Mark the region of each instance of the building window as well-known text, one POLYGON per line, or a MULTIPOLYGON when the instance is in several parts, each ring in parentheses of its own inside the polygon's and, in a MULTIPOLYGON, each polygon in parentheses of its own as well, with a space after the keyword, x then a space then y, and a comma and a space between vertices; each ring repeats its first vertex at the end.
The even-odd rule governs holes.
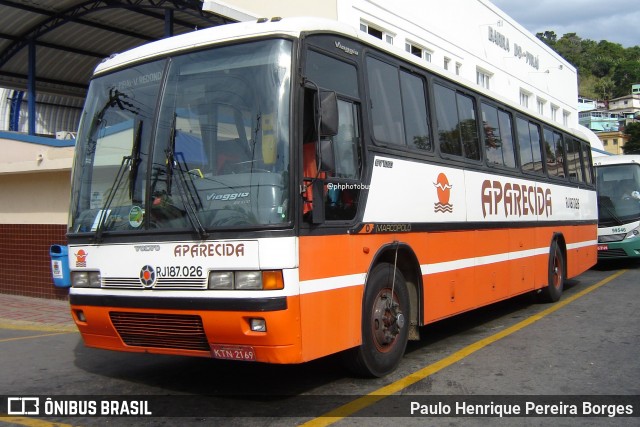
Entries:
POLYGON ((409 42, 405 42, 405 50, 413 55, 423 59, 428 62, 431 62, 431 53, 430 51, 426 49, 409 42))
POLYGON ((483 70, 479 69, 477 69, 476 74, 476 80, 478 85, 486 89, 490 89, 490 82, 492 75, 489 73, 483 70))
POLYGON ((380 29, 373 27, 367 23, 361 22, 360 25, 360 30, 381 40, 385 40, 388 43, 393 45, 393 35, 390 34, 380 29))
POLYGON ((618 140, 619 139, 615 138, 613 140, 613 145, 617 145, 616 146, 618 145, 618 140))
POLYGON ((444 57, 444 63, 443 65, 445 70, 449 70, 449 66, 451 59, 447 57, 444 57))
POLYGON ((538 98, 536 100, 537 111, 540 115, 544 115, 545 106, 546 102, 544 99, 538 98))
POLYGON ((520 105, 526 108, 530 107, 529 106, 529 99, 530 95, 529 93, 522 90, 520 92, 520 105))
POLYGON ((603 141, 603 146, 608 146, 608 141, 609 140, 605 139, 603 141))
POLYGON ((423 49, 410 43, 406 42, 405 43, 405 50, 415 56, 422 58, 423 53, 423 49))
POLYGON ((551 116, 552 120, 557 122, 558 120, 558 114, 559 107, 552 105, 551 108, 551 116))
POLYGON ((563 111, 563 125, 568 126, 570 114, 568 111, 563 111))

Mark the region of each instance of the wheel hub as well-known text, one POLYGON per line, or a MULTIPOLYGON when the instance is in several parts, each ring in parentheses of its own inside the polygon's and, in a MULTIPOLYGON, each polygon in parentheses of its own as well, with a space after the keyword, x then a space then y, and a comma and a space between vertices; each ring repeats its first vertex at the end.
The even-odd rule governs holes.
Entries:
POLYGON ((372 323, 373 331, 376 347, 380 350, 388 349, 394 342, 400 331, 404 327, 405 321, 405 317, 398 307, 400 307, 396 299, 391 297, 391 291, 387 289, 381 291, 376 300, 372 314, 372 323))

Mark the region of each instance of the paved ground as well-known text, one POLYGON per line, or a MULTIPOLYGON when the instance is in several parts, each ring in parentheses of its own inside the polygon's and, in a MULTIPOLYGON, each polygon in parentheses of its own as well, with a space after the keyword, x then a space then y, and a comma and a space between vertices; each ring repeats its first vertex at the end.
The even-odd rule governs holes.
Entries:
POLYGON ((28 330, 33 329, 47 331, 78 331, 72 319, 68 301, 37 298, 13 295, 0 294, 0 328, 5 327, 9 329, 21 329, 28 330))

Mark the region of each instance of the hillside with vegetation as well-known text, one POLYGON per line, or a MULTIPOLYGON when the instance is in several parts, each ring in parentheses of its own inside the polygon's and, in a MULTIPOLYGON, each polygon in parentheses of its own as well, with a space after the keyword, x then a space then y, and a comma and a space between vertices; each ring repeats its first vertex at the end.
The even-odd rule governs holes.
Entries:
POLYGON ((568 33, 558 38, 554 31, 545 31, 535 35, 578 69, 579 95, 593 99, 606 100, 630 94, 632 84, 640 82, 640 46, 626 48, 619 44, 603 40, 598 42, 588 39, 583 39, 575 33, 568 33))

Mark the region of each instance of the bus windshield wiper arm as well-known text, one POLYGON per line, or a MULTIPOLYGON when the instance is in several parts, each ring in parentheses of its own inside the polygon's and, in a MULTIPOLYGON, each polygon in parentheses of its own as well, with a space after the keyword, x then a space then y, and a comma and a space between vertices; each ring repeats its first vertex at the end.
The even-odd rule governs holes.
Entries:
POLYGON ((167 188, 170 192, 171 180, 173 175, 173 171, 176 167, 179 172, 175 183, 187 216, 194 229, 202 240, 208 238, 208 233, 200 221, 197 214, 198 203, 202 209, 202 203, 197 191, 194 196, 195 187, 191 180, 191 186, 186 182, 185 174, 188 174, 187 169, 176 157, 175 149, 176 135, 176 115, 174 114, 171 130, 169 145, 166 150, 167 172, 167 188))
POLYGON ((115 177, 104 204, 98 214, 99 215, 94 238, 95 242, 99 243, 101 240, 104 228, 109 212, 110 207, 129 167, 130 167, 132 159, 131 156, 123 156, 120 167, 115 177))
POLYGON ((617 224, 618 225, 623 225, 624 223, 620 219, 609 206, 602 204, 598 204, 602 207, 608 212, 611 217, 617 224))

